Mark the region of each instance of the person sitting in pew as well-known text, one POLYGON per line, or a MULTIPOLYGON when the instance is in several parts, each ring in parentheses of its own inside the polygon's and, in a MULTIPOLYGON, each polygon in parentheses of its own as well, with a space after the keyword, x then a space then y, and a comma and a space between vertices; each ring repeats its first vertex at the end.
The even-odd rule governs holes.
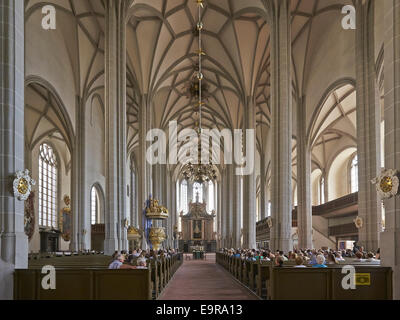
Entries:
POLYGON ((284 260, 282 256, 278 255, 280 256, 276 256, 275 261, 275 266, 278 267, 283 267, 284 260))
POLYGON ((289 255, 289 261, 296 261, 297 257, 298 257, 297 253, 293 252, 291 252, 287 255, 289 255))
POLYGON ((342 256, 342 253, 339 251, 334 255, 336 255, 336 259, 338 262, 342 261, 346 261, 345 260, 342 256))
POLYGON ((119 253, 117 252, 119 251, 115 251, 112 256, 112 261, 114 261, 119 253))
POLYGON ((284 254, 284 252, 280 250, 279 252, 279 256, 281 256, 283 260, 284 261, 288 261, 288 259, 284 254))
POLYGON ((143 257, 139 257, 137 260, 137 264, 136 269, 147 269, 147 263, 145 258, 143 257))
POLYGON ((316 261, 317 255, 317 254, 316 250, 314 250, 311 252, 309 264, 312 265, 316 265, 317 263, 317 259, 316 261))
POLYGON ((367 261, 363 258, 363 253, 361 251, 357 251, 355 255, 356 255, 356 260, 355 258, 354 262, 363 262, 367 261))
POLYGON ((313 265, 312 266, 312 267, 319 268, 327 268, 327 266, 325 264, 325 257, 321 254, 316 257, 316 261, 317 263, 313 265))
POLYGON ((240 258, 241 257, 241 253, 240 250, 236 250, 236 253, 234 255, 235 258, 240 258))
POLYGON ((124 255, 120 254, 118 254, 113 262, 109 265, 109 269, 133 269, 137 268, 129 265, 124 264, 125 259, 124 255))
POLYGON ((256 261, 256 257, 255 259, 253 252, 249 252, 247 256, 247 259, 245 260, 250 261, 256 261))
POLYGON ((338 264, 338 262, 335 257, 333 253, 331 252, 329 252, 328 255, 328 260, 327 264, 338 264))
POLYGON ((367 257, 368 258, 364 261, 369 262, 378 262, 381 260, 379 260, 375 258, 374 259, 374 254, 372 252, 368 252, 367 257))
POLYGON ((297 256, 296 261, 295 259, 296 265, 293 267, 300 268, 305 268, 307 267, 303 264, 304 262, 303 257, 301 256, 297 256))

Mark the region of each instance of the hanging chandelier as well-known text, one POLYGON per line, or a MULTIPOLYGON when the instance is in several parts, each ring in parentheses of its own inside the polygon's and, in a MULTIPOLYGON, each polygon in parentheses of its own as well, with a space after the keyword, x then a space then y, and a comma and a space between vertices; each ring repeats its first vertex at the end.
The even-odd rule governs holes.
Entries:
POLYGON ((185 165, 182 172, 185 179, 195 182, 202 183, 212 181, 216 179, 216 171, 212 163, 210 155, 209 163, 205 164, 202 164, 201 157, 201 136, 202 116, 203 96, 203 89, 207 90, 208 86, 203 82, 204 76, 202 72, 202 58, 205 54, 202 48, 202 36, 203 24, 201 15, 204 5, 203 0, 196 0, 198 8, 198 13, 199 19, 197 24, 198 38, 198 48, 197 52, 199 60, 198 65, 196 65, 197 72, 189 88, 189 96, 199 98, 196 107, 196 113, 198 107, 199 116, 198 139, 198 159, 197 164, 189 163, 185 165))

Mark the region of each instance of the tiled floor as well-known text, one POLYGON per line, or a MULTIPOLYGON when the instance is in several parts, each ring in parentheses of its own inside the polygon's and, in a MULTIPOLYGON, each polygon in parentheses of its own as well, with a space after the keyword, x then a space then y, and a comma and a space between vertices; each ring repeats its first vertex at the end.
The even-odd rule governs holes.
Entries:
POLYGON ((184 260, 183 264, 176 272, 174 276, 158 300, 258 300, 258 298, 234 279, 229 273, 220 266, 215 263, 215 254, 207 254, 207 260, 184 260))

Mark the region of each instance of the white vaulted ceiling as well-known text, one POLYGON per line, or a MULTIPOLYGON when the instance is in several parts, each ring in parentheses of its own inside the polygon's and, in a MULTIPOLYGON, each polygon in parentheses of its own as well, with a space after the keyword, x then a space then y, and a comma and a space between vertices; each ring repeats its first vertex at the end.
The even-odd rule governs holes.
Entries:
MULTIPOLYGON (((197 38, 194 31, 197 20, 197 6, 195 0, 131 0, 127 30, 127 87, 128 154, 138 146, 139 111, 145 103, 153 104, 153 127, 167 129, 169 121, 176 120, 180 129, 195 127, 198 119, 194 105, 185 95, 185 86, 192 76, 197 59, 197 38)), ((257 139, 257 153, 267 154, 265 161, 269 162, 271 109, 269 105, 270 87, 270 28, 267 22, 265 0, 205 0, 202 19, 204 23, 203 48, 205 52, 203 71, 209 87, 210 96, 203 110, 203 126, 210 128, 241 128, 248 98, 252 96, 256 103, 257 139)), ((313 161, 323 164, 323 154, 320 149, 346 144, 355 137, 355 103, 353 98, 341 100, 347 88, 327 90, 338 80, 355 78, 354 31, 341 29, 341 10, 344 4, 352 4, 352 0, 291 0, 293 79, 293 162, 296 163, 296 97, 306 97, 306 125, 313 148, 313 161), (328 106, 337 106, 331 111, 328 106)), ((55 0, 44 2, 37 0, 26 0, 26 75, 44 79, 50 83, 65 107, 75 132, 77 97, 82 98, 81 103, 86 107, 95 100, 103 106, 104 94, 104 0, 55 0), (41 29, 42 8, 44 4, 53 4, 57 11, 57 30, 50 32, 41 29)))
MULTIPOLYGON (((214 128, 241 128, 243 114, 247 97, 253 97, 257 103, 257 121, 268 125, 270 120, 270 112, 268 104, 269 92, 269 27, 266 21, 266 13, 261 1, 247 1, 211 0, 206 2, 202 19, 204 24, 203 41, 203 49, 207 54, 203 60, 203 73, 209 88, 210 96, 203 110, 203 127, 214 128)), ((132 85, 138 88, 139 96, 149 95, 154 104, 154 127, 166 129, 170 120, 176 120, 180 128, 195 127, 198 120, 194 102, 185 96, 185 86, 193 75, 198 58, 195 52, 198 47, 198 38, 194 31, 198 20, 197 6, 195 1, 181 0, 177 1, 135 1, 132 11, 127 34, 128 64, 132 77, 132 85)), ((137 132, 137 127, 133 126, 131 133, 137 132)), ((134 104, 132 100, 132 107, 132 115, 134 112, 134 104)))

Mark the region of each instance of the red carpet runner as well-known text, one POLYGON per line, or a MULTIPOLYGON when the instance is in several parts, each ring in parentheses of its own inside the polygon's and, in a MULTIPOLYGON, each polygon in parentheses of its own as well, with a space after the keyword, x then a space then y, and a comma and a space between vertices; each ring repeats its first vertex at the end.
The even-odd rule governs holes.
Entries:
POLYGON ((183 265, 179 268, 170 282, 158 300, 258 300, 258 297, 249 290, 236 281, 231 275, 220 266, 215 263, 215 254, 207 254, 207 260, 188 260, 184 259, 183 265))

